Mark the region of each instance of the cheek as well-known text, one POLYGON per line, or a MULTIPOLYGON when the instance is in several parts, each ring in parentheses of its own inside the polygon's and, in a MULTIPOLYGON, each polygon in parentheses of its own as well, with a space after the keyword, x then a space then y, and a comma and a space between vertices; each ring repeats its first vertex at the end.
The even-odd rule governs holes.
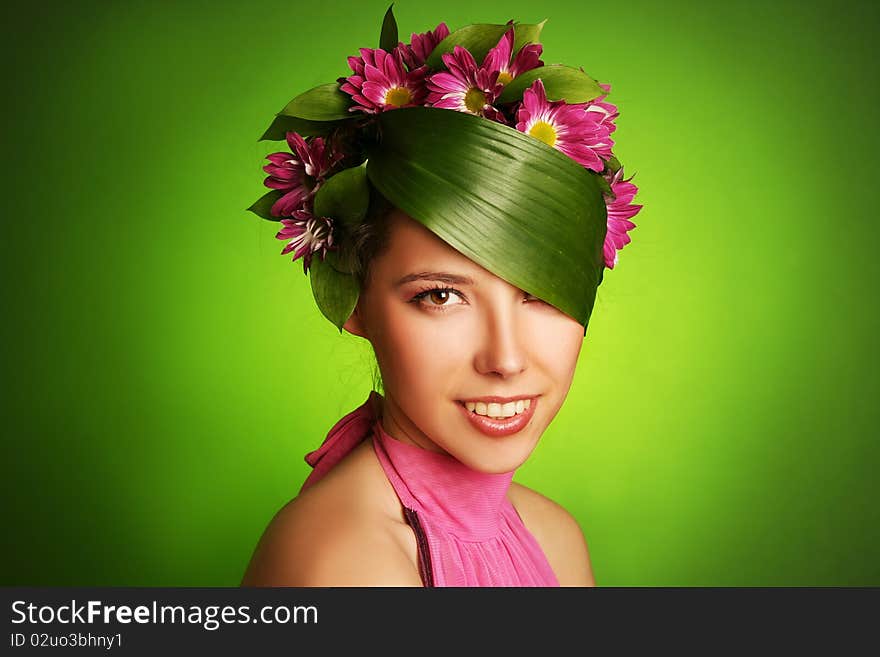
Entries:
POLYGON ((583 327, 570 318, 566 319, 555 318, 553 322, 543 322, 541 348, 535 355, 535 359, 540 361, 540 368, 552 385, 542 416, 548 424, 557 414, 568 396, 573 379, 580 351, 583 344, 583 327))
POLYGON ((448 397, 453 391, 456 375, 468 358, 463 351, 467 342, 456 331, 452 323, 422 317, 410 308, 388 308, 384 316, 387 320, 382 331, 380 344, 374 344, 386 389, 395 392, 399 400, 409 399, 411 403, 436 403, 437 399, 448 397))
POLYGON ((574 320, 560 313, 556 313, 550 316, 538 317, 531 330, 531 339, 535 345, 540 345, 536 353, 544 368, 552 374, 554 381, 566 386, 571 382, 583 342, 583 327, 574 320))

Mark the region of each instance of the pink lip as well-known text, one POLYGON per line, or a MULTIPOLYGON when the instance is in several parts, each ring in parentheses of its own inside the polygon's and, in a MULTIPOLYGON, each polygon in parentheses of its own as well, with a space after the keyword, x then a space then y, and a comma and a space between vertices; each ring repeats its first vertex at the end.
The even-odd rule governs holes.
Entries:
POLYGON ((532 399, 531 403, 529 408, 524 410, 524 412, 502 420, 494 420, 488 417, 479 415, 468 410, 463 402, 456 402, 459 407, 469 422, 478 430, 486 435, 494 437, 504 437, 521 431, 530 421, 534 413, 538 401, 537 397, 532 399))

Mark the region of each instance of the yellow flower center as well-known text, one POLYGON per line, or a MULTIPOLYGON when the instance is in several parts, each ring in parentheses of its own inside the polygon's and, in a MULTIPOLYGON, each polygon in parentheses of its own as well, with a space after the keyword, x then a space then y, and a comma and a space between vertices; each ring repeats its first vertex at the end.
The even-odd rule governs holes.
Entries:
POLYGON ((514 78, 508 72, 503 71, 498 74, 497 82, 505 85, 509 83, 514 78))
POLYGON ((546 143, 552 147, 555 145, 557 138, 557 134, 555 128, 545 121, 538 121, 530 128, 529 133, 532 136, 546 143))
POLYGON ((465 93, 465 105, 468 110, 473 113, 481 113, 482 110, 486 103, 486 98, 484 93, 478 89, 472 88, 465 93))
POLYGON ((412 103, 412 96, 409 89, 402 87, 395 87, 386 92, 385 102, 386 104, 400 107, 412 103))

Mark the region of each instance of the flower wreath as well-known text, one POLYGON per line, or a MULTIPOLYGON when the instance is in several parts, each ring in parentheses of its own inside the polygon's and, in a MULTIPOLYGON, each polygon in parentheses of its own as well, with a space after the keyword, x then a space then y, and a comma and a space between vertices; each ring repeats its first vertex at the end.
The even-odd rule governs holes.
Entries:
MULTIPOLYGON (((304 273, 311 273, 313 293, 321 311, 340 329, 354 307, 358 296, 351 269, 338 249, 348 231, 366 216, 371 187, 393 190, 390 174, 380 171, 378 144, 393 143, 393 124, 380 122, 405 108, 439 108, 482 118, 480 123, 490 122, 529 136, 564 154, 590 173, 601 191, 605 217, 600 267, 615 268, 619 251, 630 242, 631 219, 643 207, 632 202, 637 190, 612 152, 617 107, 605 101, 612 88, 593 79, 580 68, 541 62, 542 46, 538 41, 543 24, 474 24, 451 33, 442 21, 433 31, 412 34, 410 43, 399 42, 392 4, 385 14, 378 49, 359 48, 360 56, 347 57, 352 74, 298 95, 279 112, 260 140, 286 140, 291 151, 267 154, 265 186, 272 189, 247 209, 263 218, 283 224, 276 237, 287 242, 280 254, 293 253, 293 261, 302 257, 304 273)), ((434 113, 425 122, 411 121, 411 132, 400 136, 401 150, 431 134, 444 116, 434 113)), ((449 164, 465 159, 467 144, 457 151, 448 139, 430 155, 449 164)), ((472 122, 453 122, 456 135, 480 128, 472 122)), ((545 176, 534 184, 552 186, 554 176, 545 176)), ((590 297, 586 314, 577 311, 584 325, 593 301, 590 297)), ((494 157, 491 143, 486 158, 494 157)), ((513 136, 496 130, 493 135, 513 136)), ((601 270, 593 283, 601 282, 601 270)), ((417 151, 406 156, 418 159, 417 151)))

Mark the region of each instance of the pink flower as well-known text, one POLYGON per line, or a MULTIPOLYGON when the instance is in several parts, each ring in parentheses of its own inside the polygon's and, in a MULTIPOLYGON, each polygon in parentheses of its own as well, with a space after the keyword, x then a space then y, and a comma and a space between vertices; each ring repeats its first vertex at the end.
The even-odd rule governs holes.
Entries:
MULTIPOLYGON (((619 115, 618 108, 614 105, 609 103, 603 102, 608 93, 586 103, 586 111, 591 112, 596 112, 600 119, 600 124, 607 126, 609 134, 615 131, 617 126, 613 122, 619 115)), ((600 85, 606 92, 610 92, 611 88, 610 84, 604 84, 600 83, 600 85)), ((613 142, 609 138, 610 145, 613 146, 613 142)))
POLYGON ((402 107, 423 105, 425 97, 424 78, 429 69, 423 67, 407 73, 404 67, 401 53, 396 47, 391 54, 381 49, 360 48, 361 57, 348 57, 348 63, 355 74, 346 78, 340 89, 352 96, 355 103, 348 111, 361 111, 369 114, 373 114, 402 107))
POLYGON ((434 30, 419 34, 415 33, 411 33, 411 45, 400 42, 395 49, 398 50, 409 71, 413 71, 422 66, 438 44, 450 34, 449 30, 445 22, 441 22, 434 30))
POLYGON ((463 47, 456 45, 452 53, 443 53, 442 58, 448 70, 430 75, 427 79, 428 96, 426 105, 471 113, 506 124, 503 114, 491 105, 504 88, 502 84, 497 83, 498 71, 491 72, 483 68, 478 68, 472 54, 463 47))
POLYGON ((638 189, 633 183, 623 179, 623 168, 621 167, 613 176, 605 175, 616 197, 612 199, 606 194, 605 198, 607 213, 607 230, 603 248, 603 254, 606 267, 612 270, 618 261, 618 251, 632 240, 626 232, 637 226, 629 220, 638 213, 643 206, 631 203, 638 189))
POLYGON ((511 64, 511 58, 514 41, 514 31, 512 28, 506 31, 496 46, 489 51, 480 67, 490 72, 498 72, 497 82, 503 85, 507 84, 523 72, 545 65, 540 60, 542 49, 542 44, 529 44, 522 47, 511 64))
POLYGON ((522 102, 518 108, 516 129, 534 137, 561 151, 588 169, 600 172, 604 169, 603 157, 610 158, 611 154, 608 126, 600 122, 600 113, 585 110, 585 104, 568 104, 564 100, 548 102, 542 80, 538 78, 524 93, 522 102))
POLYGON ((289 216, 296 210, 304 207, 314 195, 333 166, 345 156, 342 152, 329 157, 323 138, 316 137, 307 142, 297 132, 287 132, 286 139, 292 152, 277 152, 266 156, 270 163, 262 168, 269 176, 264 179, 264 186, 286 192, 271 206, 270 213, 275 216, 289 216))
POLYGON ((281 256, 294 250, 293 260, 303 257, 304 274, 308 272, 313 254, 318 253, 323 261, 328 249, 333 249, 333 220, 328 217, 315 217, 307 210, 294 210, 292 219, 281 219, 284 228, 276 234, 276 238, 289 241, 282 251, 281 256))

